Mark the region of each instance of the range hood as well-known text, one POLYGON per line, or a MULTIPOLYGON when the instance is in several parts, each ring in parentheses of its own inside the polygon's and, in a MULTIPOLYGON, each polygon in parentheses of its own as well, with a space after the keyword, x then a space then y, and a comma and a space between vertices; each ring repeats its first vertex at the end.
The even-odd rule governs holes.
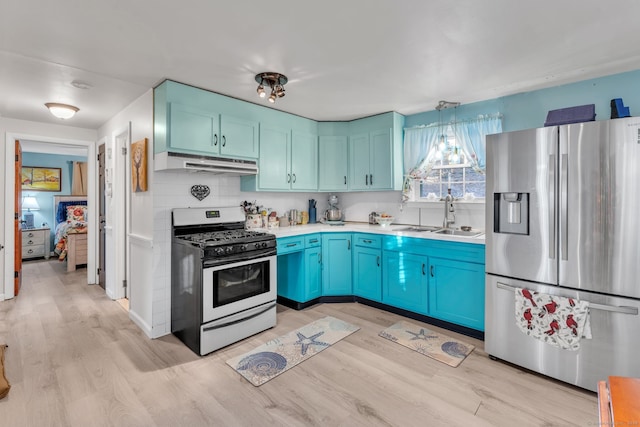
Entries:
POLYGON ((217 157, 170 152, 155 153, 154 162, 154 170, 158 171, 165 170, 183 170, 195 172, 206 172, 216 174, 239 175, 256 175, 258 172, 257 162, 252 160, 242 160, 217 157))

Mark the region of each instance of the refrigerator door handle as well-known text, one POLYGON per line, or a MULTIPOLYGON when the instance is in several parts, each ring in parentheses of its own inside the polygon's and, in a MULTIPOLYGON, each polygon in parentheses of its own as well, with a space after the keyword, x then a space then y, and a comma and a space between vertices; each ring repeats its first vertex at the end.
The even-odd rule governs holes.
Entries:
POLYGON ((560 235, 561 255, 562 260, 568 260, 568 212, 567 214, 568 206, 568 154, 562 154, 561 161, 561 187, 560 191, 561 209, 560 235))
POLYGON ((555 205, 556 207, 555 195, 556 181, 555 183, 556 171, 555 163, 556 165, 555 155, 552 153, 549 157, 548 171, 549 185, 548 197, 549 213, 549 254, 549 259, 555 259, 556 235, 555 236, 556 226, 556 218, 555 205))
MULTIPOLYGON (((589 303, 589 308, 592 309, 613 312, 624 314, 638 315, 638 307, 622 306, 616 306, 594 303, 589 303)), ((510 285, 499 282, 497 282, 497 288, 504 290, 511 291, 515 291, 515 287, 510 285)))

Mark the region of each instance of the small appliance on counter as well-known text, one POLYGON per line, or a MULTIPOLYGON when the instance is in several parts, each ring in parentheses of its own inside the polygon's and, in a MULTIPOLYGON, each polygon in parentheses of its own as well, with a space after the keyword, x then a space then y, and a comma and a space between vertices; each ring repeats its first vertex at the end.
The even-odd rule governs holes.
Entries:
POLYGON ((376 217, 379 215, 374 211, 373 211, 369 214, 369 218, 368 220, 369 224, 373 224, 371 225, 377 224, 376 217))
POLYGON ((338 197, 335 195, 330 195, 328 200, 329 204, 329 209, 325 211, 325 223, 332 225, 343 225, 342 212, 338 207, 338 197))

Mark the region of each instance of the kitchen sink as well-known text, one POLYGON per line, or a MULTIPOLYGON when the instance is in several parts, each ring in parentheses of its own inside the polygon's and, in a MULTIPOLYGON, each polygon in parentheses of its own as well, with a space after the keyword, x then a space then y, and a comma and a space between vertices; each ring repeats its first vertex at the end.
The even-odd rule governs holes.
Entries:
POLYGON ((471 231, 465 231, 458 229, 445 228, 441 228, 433 233, 440 234, 452 235, 457 236, 474 237, 482 234, 482 231, 475 230, 471 231))
POLYGON ((441 229, 443 227, 433 226, 410 226, 406 227, 394 229, 394 231, 402 231, 421 232, 434 232, 441 229))

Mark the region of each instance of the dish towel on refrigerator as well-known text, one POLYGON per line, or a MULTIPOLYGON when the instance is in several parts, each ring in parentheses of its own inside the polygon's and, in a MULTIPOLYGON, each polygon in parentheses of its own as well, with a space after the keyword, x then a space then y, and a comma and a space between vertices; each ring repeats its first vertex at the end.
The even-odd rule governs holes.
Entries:
POLYGON ((523 333, 549 344, 564 349, 575 351, 579 350, 581 338, 591 339, 591 334, 589 310, 589 303, 585 301, 580 301, 569 298, 550 295, 536 292, 527 289, 515 288, 515 312, 516 324, 523 333))

